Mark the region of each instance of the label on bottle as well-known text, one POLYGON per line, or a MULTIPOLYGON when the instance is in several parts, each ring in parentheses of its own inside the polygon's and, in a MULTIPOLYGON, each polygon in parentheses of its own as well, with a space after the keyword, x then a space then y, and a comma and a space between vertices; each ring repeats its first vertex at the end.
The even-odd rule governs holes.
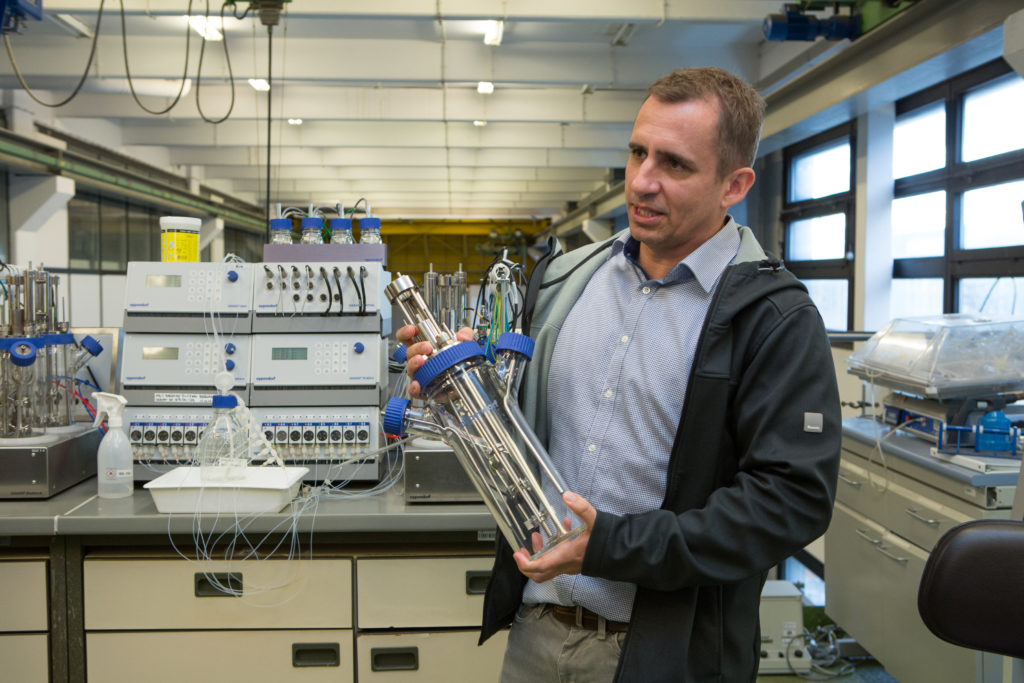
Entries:
POLYGON ((116 481, 122 479, 129 479, 133 478, 133 469, 126 469, 106 468, 104 471, 104 478, 108 481, 116 481))
POLYGON ((165 403, 208 405, 212 405, 212 399, 215 394, 195 393, 176 393, 154 392, 153 397, 153 401, 158 404, 165 403))

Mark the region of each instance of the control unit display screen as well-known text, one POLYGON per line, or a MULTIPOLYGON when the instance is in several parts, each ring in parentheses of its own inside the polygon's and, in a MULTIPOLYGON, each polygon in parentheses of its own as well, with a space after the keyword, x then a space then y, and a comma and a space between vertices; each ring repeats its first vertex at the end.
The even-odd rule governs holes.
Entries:
POLYGON ((176 347, 143 347, 142 352, 143 360, 178 360, 179 356, 179 349, 176 347))
POLYGON ((182 285, 182 279, 181 275, 163 274, 148 274, 146 277, 146 288, 180 288, 182 285))
POLYGON ((297 360, 307 361, 308 349, 305 347, 272 347, 272 361, 297 360))

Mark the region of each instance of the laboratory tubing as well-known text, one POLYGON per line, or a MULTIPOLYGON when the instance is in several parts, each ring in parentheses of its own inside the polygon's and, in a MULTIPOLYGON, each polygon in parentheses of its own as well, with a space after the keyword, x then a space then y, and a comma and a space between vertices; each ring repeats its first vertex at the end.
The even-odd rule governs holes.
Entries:
POLYGON ((381 222, 380 218, 374 217, 365 217, 359 220, 360 240, 360 244, 382 244, 382 240, 380 234, 381 222))
POLYGON ((292 222, 290 218, 275 218, 270 220, 269 226, 271 235, 270 244, 292 244, 291 230, 292 228, 292 222))
POLYGON ((239 403, 234 395, 214 395, 212 400, 213 416, 200 437, 198 447, 198 458, 200 469, 200 480, 208 482, 217 482, 244 479, 249 460, 248 428, 239 423, 234 412, 239 403))
POLYGON ((97 495, 101 498, 124 498, 133 494, 134 486, 132 451, 128 437, 123 430, 123 411, 128 402, 123 396, 102 392, 95 392, 93 396, 97 402, 96 417, 93 424, 97 428, 107 417, 108 431, 100 443, 97 458, 97 495))
POLYGON ((200 218, 187 217, 165 216, 159 219, 161 234, 161 262, 199 262, 199 239, 202 222, 200 218))
POLYGON ((306 216, 301 219, 301 226, 302 230, 301 239, 301 244, 323 244, 323 238, 322 234, 323 224, 323 219, 318 216, 306 216))
POLYGON ((385 411, 384 431, 395 434, 406 432, 442 439, 450 445, 513 549, 527 548, 535 558, 585 530, 585 525, 562 501, 567 487, 518 407, 516 394, 525 364, 532 354, 533 341, 523 335, 508 332, 497 346, 498 369, 486 360, 478 343, 458 341, 450 327, 435 320, 412 278, 400 274, 385 290, 389 300, 400 308, 407 322, 418 327, 417 341, 428 341, 435 350, 413 378, 420 384, 426 403, 425 411, 411 409, 407 399, 391 399, 385 411))

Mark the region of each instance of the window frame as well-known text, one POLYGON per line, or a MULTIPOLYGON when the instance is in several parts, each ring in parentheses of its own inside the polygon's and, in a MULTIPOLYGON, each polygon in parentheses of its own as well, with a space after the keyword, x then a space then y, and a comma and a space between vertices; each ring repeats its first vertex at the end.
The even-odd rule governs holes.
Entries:
POLYGON ((897 101, 895 106, 897 118, 939 101, 944 101, 946 112, 946 165, 942 168, 894 180, 893 199, 942 190, 946 191, 946 218, 943 257, 894 258, 892 273, 894 279, 917 278, 940 278, 944 281, 942 309, 946 314, 960 310, 959 283, 961 279, 979 277, 1024 277, 1024 245, 978 249, 964 249, 959 247, 961 240, 963 194, 969 190, 1024 179, 1024 148, 969 162, 961 161, 965 97, 969 91, 1014 72, 1004 60, 997 59, 897 101))
POLYGON ((844 332, 853 328, 854 312, 854 291, 855 275, 854 264, 856 161, 856 122, 852 120, 787 147, 783 149, 782 207, 780 214, 782 229, 781 247, 783 256, 788 255, 789 227, 794 221, 841 213, 845 215, 844 257, 839 259, 786 261, 786 267, 799 279, 820 279, 843 280, 847 281, 847 320, 844 332), (850 177, 847 191, 820 198, 790 202, 793 163, 796 158, 815 148, 844 138, 849 142, 850 156, 850 177))

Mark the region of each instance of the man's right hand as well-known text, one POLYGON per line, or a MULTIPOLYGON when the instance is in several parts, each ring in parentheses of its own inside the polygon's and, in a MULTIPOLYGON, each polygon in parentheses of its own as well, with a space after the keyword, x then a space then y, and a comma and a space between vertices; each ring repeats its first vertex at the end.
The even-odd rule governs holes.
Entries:
MULTIPOLYGON (((407 360, 406 371, 410 378, 420 369, 434 351, 432 345, 426 341, 411 343, 418 333, 416 326, 412 325, 405 325, 396 332, 396 338, 402 343, 406 345, 406 354, 407 360)), ((458 330, 456 334, 457 339, 461 341, 473 341, 473 329, 465 327, 458 330)), ((419 398, 421 389, 420 384, 413 379, 408 388, 408 393, 413 398, 419 398)))

